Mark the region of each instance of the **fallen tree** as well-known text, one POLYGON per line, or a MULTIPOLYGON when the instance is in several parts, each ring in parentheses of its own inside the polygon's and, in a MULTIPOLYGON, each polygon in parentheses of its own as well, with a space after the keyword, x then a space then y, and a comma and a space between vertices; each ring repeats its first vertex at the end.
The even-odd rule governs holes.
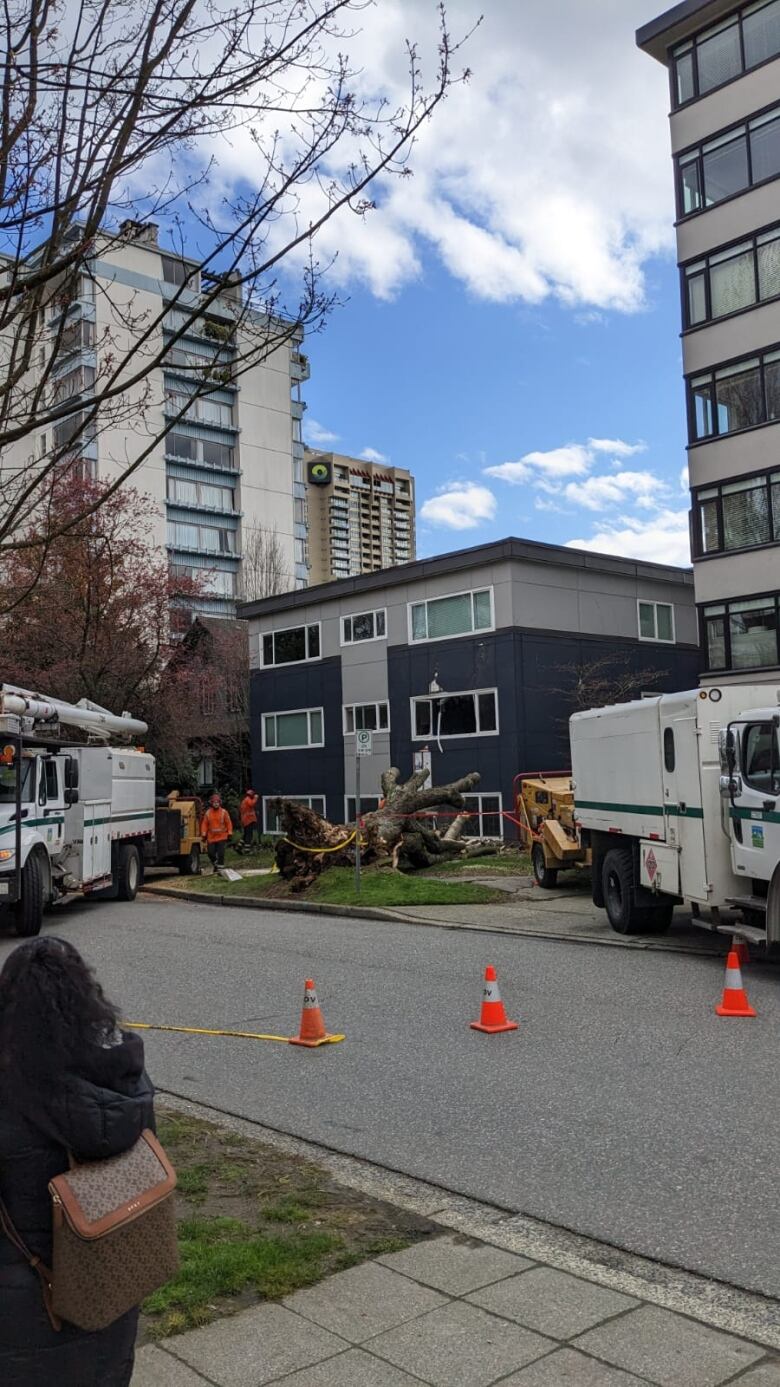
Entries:
MULTIPOLYGON (((426 769, 414 773, 407 781, 401 782, 399 769, 393 767, 382 775, 380 807, 362 817, 359 827, 362 860, 368 865, 385 862, 396 870, 411 872, 455 858, 474 857, 495 854, 501 846, 497 840, 462 836, 471 816, 465 807, 465 797, 480 781, 476 771, 444 786, 425 787, 430 772, 426 769), (443 828, 439 826, 438 817, 443 811, 448 814, 443 828)), ((356 831, 351 825, 333 824, 303 804, 279 798, 271 805, 284 831, 276 847, 276 861, 281 876, 291 884, 293 890, 304 890, 328 867, 354 865, 356 831)))

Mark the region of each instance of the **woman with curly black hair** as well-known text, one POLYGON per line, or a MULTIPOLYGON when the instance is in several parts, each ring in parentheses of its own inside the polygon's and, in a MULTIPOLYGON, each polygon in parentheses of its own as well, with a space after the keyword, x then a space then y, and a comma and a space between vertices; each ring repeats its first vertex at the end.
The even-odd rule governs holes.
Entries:
MULTIPOLYGON (((23 1242, 48 1265, 51 1259, 51 1204, 47 1183, 69 1168, 69 1156, 84 1161, 114 1156, 130 1148, 146 1127, 154 1129, 153 1090, 145 1071, 141 1038, 118 1029, 118 1014, 78 951, 65 940, 47 936, 29 941, 12 951, 0 973, 0 1195, 23 1242)), ((47 1317, 37 1276, 9 1240, 0 1235, 0 1382, 3 1387, 130 1387, 138 1313, 132 1310, 103 1331, 90 1333, 66 1324, 56 1333, 47 1317)))

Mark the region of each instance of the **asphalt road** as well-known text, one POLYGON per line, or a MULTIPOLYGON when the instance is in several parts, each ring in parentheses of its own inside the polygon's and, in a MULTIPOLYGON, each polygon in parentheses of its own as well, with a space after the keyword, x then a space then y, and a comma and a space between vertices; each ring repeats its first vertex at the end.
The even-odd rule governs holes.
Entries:
MULTIPOLYGON (((81 947, 130 1019, 172 1024, 294 1032, 306 975, 314 976, 328 1027, 347 1033, 346 1043, 312 1052, 275 1044, 148 1033, 148 1066, 159 1086, 517 1211, 528 1213, 636 1252, 780 1298, 778 1230, 780 970, 755 965, 745 972, 758 1020, 723 1020, 713 1014, 723 981, 722 959, 607 949, 532 939, 194 905, 146 898, 131 905, 103 903, 68 907, 46 925, 81 947), (479 1008, 482 972, 487 962, 496 964, 509 1013, 522 1024, 515 1034, 489 1037, 468 1029, 479 1008)), ((1 958, 15 943, 2 939, 1 958)))

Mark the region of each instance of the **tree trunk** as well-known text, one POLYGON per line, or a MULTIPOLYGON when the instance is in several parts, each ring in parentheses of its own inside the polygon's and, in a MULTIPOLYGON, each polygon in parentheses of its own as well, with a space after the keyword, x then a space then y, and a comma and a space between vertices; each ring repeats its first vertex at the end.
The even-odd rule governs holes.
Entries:
MULTIPOLYGON (((382 800, 378 809, 364 816, 360 826, 362 859, 368 864, 387 860, 402 871, 415 871, 456 857, 489 855, 499 850, 497 841, 461 837, 470 815, 464 810, 464 797, 480 780, 476 771, 444 786, 424 788, 429 775, 428 769, 415 772, 408 781, 401 783, 399 770, 393 767, 382 775, 382 800), (439 826, 435 810, 455 810, 455 815, 439 826)), ((327 867, 353 865, 355 853, 353 831, 349 826, 332 824, 306 807, 281 799, 272 806, 279 814, 284 834, 276 849, 276 858, 281 876, 290 882, 294 891, 304 890, 327 867)))

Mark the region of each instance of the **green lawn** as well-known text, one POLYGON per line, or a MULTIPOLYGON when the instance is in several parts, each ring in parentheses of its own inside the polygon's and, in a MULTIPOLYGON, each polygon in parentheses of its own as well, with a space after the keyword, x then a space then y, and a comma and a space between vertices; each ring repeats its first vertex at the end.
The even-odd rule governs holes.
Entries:
POLYGON ((447 876, 464 874, 477 876, 523 876, 530 875, 532 870, 529 856, 525 853, 517 851, 500 855, 471 858, 457 858, 429 868, 425 869, 425 875, 447 876))
POLYGON ((263 1299, 275 1299, 380 1253, 397 1250, 435 1230, 426 1220, 340 1186, 315 1165, 209 1123, 160 1107, 158 1114, 158 1133, 177 1170, 177 1212, 180 1267, 175 1277, 145 1300, 139 1341, 144 1342, 179 1333, 263 1299))
MULTIPOLYGON (((162 883, 169 889, 184 889, 208 895, 284 899, 343 905, 360 904, 381 907, 442 904, 489 904, 506 899, 505 893, 468 881, 453 883, 444 882, 429 873, 407 875, 384 868, 366 868, 362 874, 360 895, 356 894, 354 872, 351 868, 330 868, 319 877, 307 891, 297 896, 290 892, 278 875, 245 878, 237 882, 230 882, 218 875, 204 875, 162 883)), ((241 870, 241 862, 235 864, 237 870, 241 870)))

